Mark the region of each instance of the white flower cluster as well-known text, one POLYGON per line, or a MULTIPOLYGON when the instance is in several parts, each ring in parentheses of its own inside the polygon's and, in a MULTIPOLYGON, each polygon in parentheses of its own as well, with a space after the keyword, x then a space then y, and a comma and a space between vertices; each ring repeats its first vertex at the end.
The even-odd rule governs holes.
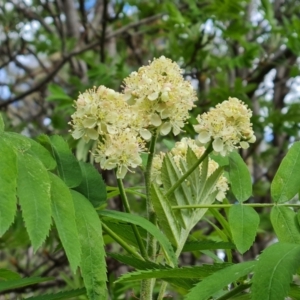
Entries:
MULTIPOLYGON (((171 155, 177 166, 182 173, 180 161, 186 162, 186 158, 188 147, 193 151, 198 159, 202 156, 205 151, 205 148, 196 144, 196 141, 189 138, 183 138, 181 141, 176 143, 174 148, 170 151, 170 155, 171 155)), ((161 152, 161 153, 155 156, 153 160, 153 167, 152 180, 158 184, 162 184, 161 175, 161 170, 164 157, 165 154, 161 152)), ((228 189, 228 183, 226 178, 222 175, 218 180, 213 190, 214 191, 218 191, 216 198, 218 201, 222 201, 225 197, 226 192, 228 189)), ((208 169, 208 177, 219 167, 218 163, 213 160, 209 158, 208 169)), ((201 171, 201 163, 199 167, 201 171)))
POLYGON ((144 118, 140 120, 143 128, 158 128, 161 135, 167 135, 172 129, 173 135, 178 135, 185 122, 189 117, 188 111, 194 107, 194 103, 197 99, 196 93, 190 82, 183 80, 182 71, 177 64, 169 59, 162 56, 146 66, 141 67, 138 72, 134 72, 128 77, 124 79, 124 92, 129 103, 136 109, 141 112, 144 118))
POLYGON ((89 90, 80 95, 75 104, 76 111, 72 116, 71 124, 73 128, 72 135, 75 139, 83 138, 87 142, 91 140, 97 140, 98 144, 95 156, 103 169, 112 169, 117 168, 117 178, 123 178, 127 171, 142 164, 140 156, 141 152, 146 151, 145 142, 151 139, 152 133, 156 131, 166 135, 172 130, 175 135, 179 133, 189 115, 188 111, 193 108, 193 103, 196 99, 196 94, 190 83, 184 80, 177 64, 162 56, 154 61, 148 66, 142 67, 124 80, 125 84, 123 94, 102 86, 89 90))
POLYGON ((195 131, 200 134, 198 136, 198 141, 203 145, 212 140, 213 140, 213 147, 214 151, 224 156, 235 148, 239 148, 241 147, 245 149, 249 147, 249 143, 252 143, 256 141, 250 120, 252 113, 243 102, 236 98, 230 98, 213 108, 207 113, 202 114, 197 117, 198 124, 194 126, 195 131))

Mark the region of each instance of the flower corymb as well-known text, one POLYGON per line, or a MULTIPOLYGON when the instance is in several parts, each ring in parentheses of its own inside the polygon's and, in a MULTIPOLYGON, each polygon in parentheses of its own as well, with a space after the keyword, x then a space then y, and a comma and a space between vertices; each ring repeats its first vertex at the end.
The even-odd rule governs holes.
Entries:
POLYGON ((252 143, 256 141, 250 120, 252 113, 243 102, 236 98, 230 98, 213 108, 207 113, 202 114, 197 117, 198 124, 193 127, 198 134, 198 141, 203 145, 212 140, 213 140, 213 147, 214 151, 224 156, 235 148, 243 148, 245 149, 249 147, 249 143, 252 143))
POLYGON ((172 129, 173 135, 178 135, 184 125, 185 120, 189 118, 188 111, 192 109, 197 98, 196 93, 191 84, 182 77, 182 71, 177 64, 169 59, 163 56, 155 59, 147 66, 141 67, 138 72, 134 72, 128 77, 124 79, 124 93, 129 104, 138 109, 143 117, 141 121, 142 127, 151 128, 157 128, 162 135, 167 135, 172 129))

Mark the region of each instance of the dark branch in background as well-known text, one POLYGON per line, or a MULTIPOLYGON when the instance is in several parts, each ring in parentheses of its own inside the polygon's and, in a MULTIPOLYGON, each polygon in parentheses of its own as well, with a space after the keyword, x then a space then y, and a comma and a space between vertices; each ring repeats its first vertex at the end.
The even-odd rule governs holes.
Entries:
POLYGON ((103 3, 102 21, 101 19, 102 27, 102 31, 100 41, 100 60, 103 64, 105 61, 105 48, 106 34, 106 30, 108 19, 107 21, 107 16, 108 0, 104 0, 103 3))
MULTIPOLYGON (((294 57, 295 55, 291 50, 287 48, 286 50, 280 51, 274 55, 273 59, 270 60, 265 62, 260 62, 258 66, 250 76, 251 77, 247 79, 249 85, 250 84, 255 84, 256 86, 260 84, 263 80, 265 76, 266 75, 283 60, 289 58, 294 57)), ((247 94, 249 98, 252 98, 256 90, 255 88, 249 92, 247 94)))
MULTIPOLYGON (((9 99, 5 101, 5 100, 0 99, 0 101, 4 101, 0 105, 0 109, 2 109, 13 103, 21 100, 32 93, 37 91, 51 81, 53 77, 57 74, 64 65, 67 62, 73 57, 93 48, 99 46, 99 42, 98 41, 85 46, 80 49, 74 51, 62 58, 62 60, 56 64, 52 70, 43 80, 38 83, 33 87, 27 91, 21 94, 9 99)), ((127 25, 111 33, 106 35, 106 41, 121 34, 132 28, 136 28, 137 27, 151 22, 156 20, 162 16, 162 14, 158 14, 127 25)))

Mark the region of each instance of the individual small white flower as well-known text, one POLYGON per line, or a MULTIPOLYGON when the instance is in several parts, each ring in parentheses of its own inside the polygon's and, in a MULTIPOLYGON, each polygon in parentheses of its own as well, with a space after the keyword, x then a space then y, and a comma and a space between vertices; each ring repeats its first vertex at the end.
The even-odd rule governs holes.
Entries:
POLYGON ((235 148, 243 148, 245 149, 249 147, 249 143, 255 142, 255 137, 250 120, 252 113, 243 102, 236 98, 229 97, 229 99, 219 104, 208 112, 197 116, 197 120, 199 124, 193 126, 195 130, 199 134, 197 139, 199 143, 204 145, 211 140, 213 140, 212 144, 214 151, 224 156, 235 148))

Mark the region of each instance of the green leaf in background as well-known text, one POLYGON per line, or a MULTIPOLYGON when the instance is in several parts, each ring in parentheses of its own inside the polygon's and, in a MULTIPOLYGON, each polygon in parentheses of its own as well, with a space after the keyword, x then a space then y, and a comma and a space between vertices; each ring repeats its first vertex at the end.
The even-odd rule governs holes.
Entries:
POLYGON ((299 191, 300 181, 300 142, 295 142, 290 149, 282 161, 279 167, 271 184, 271 195, 274 202, 281 203, 291 200, 299 191))
POLYGON ((5 128, 4 122, 2 116, 0 112, 0 132, 3 132, 5 128))
POLYGON ((199 251, 204 250, 223 249, 234 249, 236 248, 234 244, 230 242, 225 242, 205 241, 188 241, 190 242, 186 242, 182 250, 182 252, 199 251))
POLYGON ((260 220, 258 213, 252 207, 246 206, 242 204, 238 204, 230 207, 229 212, 228 219, 232 235, 232 237, 238 251, 242 254, 249 250, 255 239, 256 234, 260 220))
POLYGON ((19 274, 10 270, 4 269, 0 269, 0 281, 3 280, 12 280, 19 279, 21 278, 19 274))
POLYGON ((51 210, 50 187, 50 180, 47 171, 42 163, 36 158, 29 154, 23 153, 18 154, 18 168, 17 193, 22 210, 22 213, 29 237, 35 251, 39 248, 46 238, 50 229, 51 223, 51 210))
POLYGON ((237 152, 231 152, 229 156, 229 175, 231 187, 233 193, 236 198, 239 202, 242 202, 248 199, 252 194, 252 182, 250 173, 247 166, 241 157, 237 152))
POLYGON ((70 298, 74 299, 74 297, 87 294, 85 288, 81 288, 83 289, 79 289, 61 292, 53 294, 46 294, 34 297, 24 298, 27 300, 57 300, 70 299, 70 298))
POLYGON ((52 277, 47 277, 43 278, 39 277, 28 277, 30 278, 25 278, 12 280, 4 281, 0 281, 0 292, 9 291, 7 290, 12 290, 23 287, 32 285, 43 282, 54 280, 54 278, 52 277))
POLYGON ((58 173, 60 178, 65 182, 68 187, 73 188, 79 186, 82 180, 82 176, 80 167, 78 162, 75 157, 72 153, 66 141, 60 136, 56 135, 49 137, 45 135, 41 135, 38 140, 39 140, 41 144, 45 146, 52 154, 56 161, 58 173))
POLYGON ((168 239, 163 235, 159 229, 146 219, 135 215, 122 212, 106 210, 103 210, 98 212, 99 216, 106 217, 137 225, 143 228, 153 235, 161 245, 162 246, 167 259, 168 260, 173 263, 174 266, 178 265, 177 264, 177 259, 176 257, 172 246, 168 239))
POLYGON ((30 150, 29 148, 28 153, 34 155, 32 156, 36 156, 44 165, 47 170, 51 170, 55 169, 56 165, 56 161, 53 158, 49 151, 44 147, 40 144, 32 139, 28 139, 31 145, 30 150))
POLYGON ((75 213, 73 201, 72 196, 69 189, 61 179, 55 175, 51 173, 49 173, 51 184, 52 215, 62 244, 68 258, 72 271, 75 273, 77 267, 79 266, 81 257, 80 243, 75 219, 75 213))
POLYGON ((89 300, 107 299, 107 290, 106 283, 107 279, 106 274, 105 252, 102 234, 102 226, 98 215, 91 203, 81 194, 75 191, 71 191, 74 203, 76 219, 82 253, 80 266, 83 279, 89 300))
MULTIPOLYGON (((255 261, 249 261, 230 266, 224 269, 220 270, 209 276, 205 278, 193 288, 190 291, 185 298, 187 300, 205 300, 217 292, 221 290, 226 286, 244 276, 252 272, 256 263, 255 261)), ((257 300, 256 298, 253 299, 257 300)))
POLYGON ((88 163, 83 162, 79 162, 83 178, 79 186, 78 186, 74 189, 79 192, 85 196, 93 205, 94 207, 98 207, 106 203, 107 196, 106 187, 101 175, 99 173, 95 168, 95 167, 88 163))
POLYGON ((5 233, 12 223, 13 223, 17 208, 17 199, 16 195, 17 183, 17 159, 16 155, 12 150, 9 144, 8 145, 4 139, 2 139, 2 135, 0 135, 0 237, 5 233))
POLYGON ((158 186, 152 183, 151 188, 151 198, 154 209, 157 216, 160 227, 165 234, 177 249, 180 238, 180 227, 173 212, 172 208, 168 200, 162 193, 162 192, 158 186))
POLYGON ((265 249, 259 257, 258 261, 254 269, 254 275, 252 281, 252 285, 251 289, 252 293, 252 299, 259 300, 284 300, 288 293, 290 288, 290 284, 292 280, 292 275, 295 274, 300 265, 300 245, 285 243, 276 243, 265 249))
POLYGON ((287 207, 279 206, 274 206, 271 211, 271 213, 270 218, 275 232, 280 242, 285 242, 289 243, 300 244, 300 226, 297 220, 297 216, 293 210, 287 207))

